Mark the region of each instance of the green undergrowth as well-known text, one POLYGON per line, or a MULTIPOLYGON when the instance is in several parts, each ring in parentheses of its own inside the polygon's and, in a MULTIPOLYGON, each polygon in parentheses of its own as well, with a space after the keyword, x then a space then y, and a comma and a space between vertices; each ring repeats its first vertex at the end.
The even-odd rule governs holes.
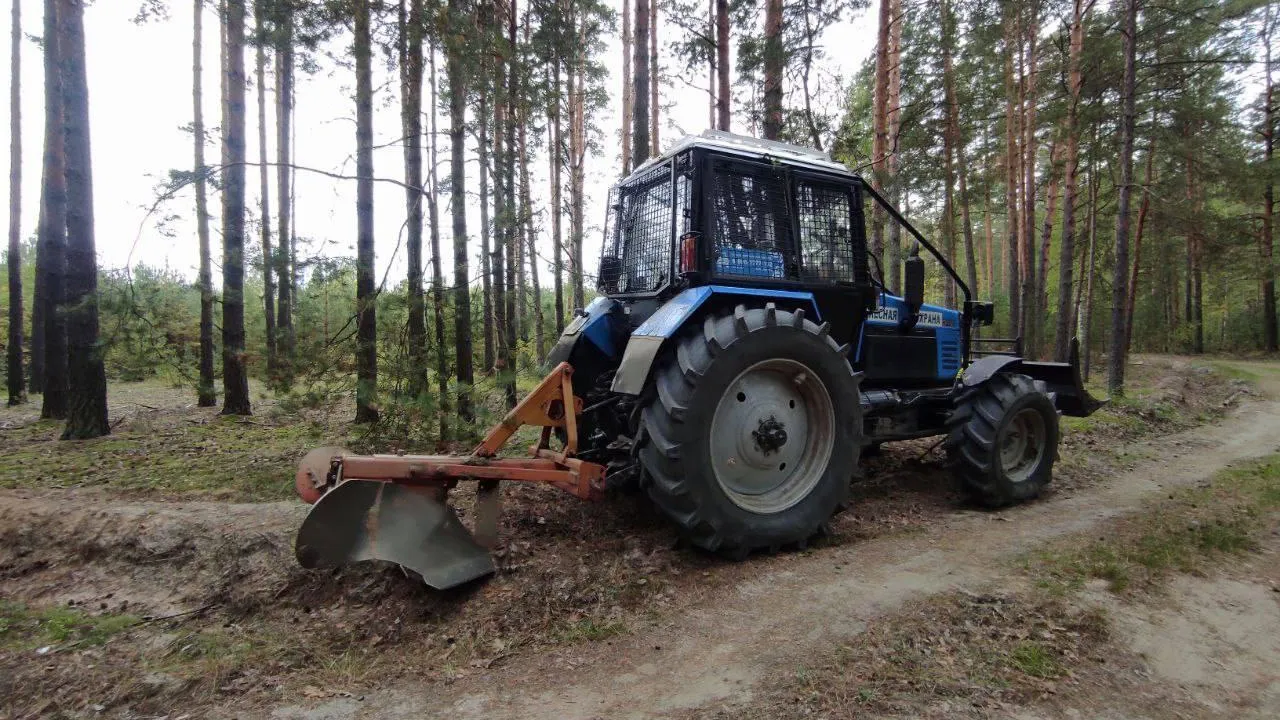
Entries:
POLYGON ((0 600, 0 647, 9 650, 55 649, 69 647, 89 647, 103 645, 116 635, 137 624, 141 619, 129 614, 107 613, 96 615, 87 613, 78 608, 62 605, 34 609, 22 603, 0 600))
POLYGON ((1260 536, 1273 522, 1280 507, 1280 453, 1261 460, 1226 469, 1201 486, 1180 490, 1152 508, 1114 523, 1104 537, 1077 538, 1040 551, 1026 560, 1026 568, 1038 585, 1058 595, 1079 588, 1090 579, 1104 580, 1112 591, 1120 593, 1157 588, 1170 573, 1203 573, 1224 559, 1256 550, 1260 536))

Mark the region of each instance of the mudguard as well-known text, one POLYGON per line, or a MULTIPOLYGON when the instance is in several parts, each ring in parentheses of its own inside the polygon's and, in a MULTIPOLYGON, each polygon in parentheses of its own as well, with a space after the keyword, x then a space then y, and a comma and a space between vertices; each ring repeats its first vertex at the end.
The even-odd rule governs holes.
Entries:
POLYGON ((761 301, 782 299, 792 301, 812 314, 814 321, 821 322, 821 315, 813 294, 808 292, 711 285, 685 289, 661 307, 632 333, 613 381, 611 391, 624 394, 639 395, 643 390, 653 364, 665 341, 683 327, 712 296, 754 298, 761 301))
POLYGON ((1079 343, 1073 337, 1070 348, 1069 359, 1067 363, 1035 361, 1030 361, 1014 356, 990 356, 979 359, 965 369, 960 382, 966 387, 973 387, 986 382, 993 376, 1002 372, 1018 372, 1045 383, 1049 392, 1054 395, 1056 407, 1062 414, 1075 417, 1087 417, 1109 401, 1093 398, 1084 386, 1079 369, 1079 343))

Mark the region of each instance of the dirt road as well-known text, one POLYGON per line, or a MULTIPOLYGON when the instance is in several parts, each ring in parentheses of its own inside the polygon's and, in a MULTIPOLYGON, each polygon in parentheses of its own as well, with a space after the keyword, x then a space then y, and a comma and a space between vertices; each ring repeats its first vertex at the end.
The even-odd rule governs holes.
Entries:
MULTIPOLYGON (((892 610, 908 600, 953 589, 997 585, 1008 571, 1009 559, 1045 540, 1085 529, 1108 518, 1131 511, 1172 488, 1196 482, 1232 462, 1280 451, 1280 402, 1270 399, 1250 401, 1218 424, 1140 444, 1134 452, 1150 459, 1086 494, 1057 498, 1000 513, 964 512, 914 535, 885 538, 799 555, 658 625, 615 640, 513 658, 510 663, 444 686, 407 683, 376 692, 360 700, 347 698, 312 708, 278 707, 275 717, 320 718, 377 717, 400 718, 656 718, 727 701, 746 701, 762 681, 796 671, 810 654, 856 636, 870 619, 892 610)), ((1263 376, 1260 385, 1270 398, 1280 397, 1280 378, 1274 365, 1256 364, 1249 368, 1263 376)))

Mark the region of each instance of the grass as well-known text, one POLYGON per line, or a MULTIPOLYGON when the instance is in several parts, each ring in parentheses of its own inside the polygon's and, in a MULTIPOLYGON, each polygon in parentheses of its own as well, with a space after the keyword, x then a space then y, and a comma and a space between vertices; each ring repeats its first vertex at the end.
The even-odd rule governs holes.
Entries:
POLYGON ((1034 554, 1025 565, 1037 584, 1059 595, 1082 586, 1089 579, 1103 579, 1114 593, 1153 588, 1171 572, 1200 573, 1213 561, 1256 550, 1259 535, 1270 523, 1275 512, 1280 511, 1280 453, 1268 457, 1220 472, 1205 486, 1182 489, 1150 510, 1117 522, 1106 537, 1058 544, 1034 554))
POLYGON ((598 641, 627 632, 627 626, 622 621, 612 620, 602 620, 594 618, 583 618, 567 624, 559 634, 559 641, 569 643, 587 641, 598 641))
POLYGON ((105 613, 98 615, 89 614, 77 608, 61 605, 42 608, 31 608, 23 604, 9 601, 0 601, 0 647, 19 651, 68 645, 83 647, 103 645, 113 637, 138 623, 140 619, 134 615, 105 613))

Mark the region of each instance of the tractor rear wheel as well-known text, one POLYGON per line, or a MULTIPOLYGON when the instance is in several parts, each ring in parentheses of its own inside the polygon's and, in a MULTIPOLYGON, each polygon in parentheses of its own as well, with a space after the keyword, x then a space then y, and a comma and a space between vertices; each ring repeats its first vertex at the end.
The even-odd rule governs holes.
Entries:
POLYGON ((945 441, 948 457, 964 488, 980 503, 989 507, 1002 507, 1034 499, 1050 481, 1059 438, 1059 417, 1053 401, 1040 385, 1023 374, 1001 373, 978 386, 965 389, 957 401, 956 408, 948 422, 948 434, 945 441))
POLYGON ((762 308, 736 307, 732 313, 712 314, 677 338, 654 369, 655 391, 641 418, 646 441, 640 452, 648 493, 661 511, 679 525, 683 534, 693 545, 741 558, 754 549, 774 549, 807 542, 845 504, 861 445, 860 378, 823 327, 805 319, 803 313, 778 309, 771 303, 762 308))

